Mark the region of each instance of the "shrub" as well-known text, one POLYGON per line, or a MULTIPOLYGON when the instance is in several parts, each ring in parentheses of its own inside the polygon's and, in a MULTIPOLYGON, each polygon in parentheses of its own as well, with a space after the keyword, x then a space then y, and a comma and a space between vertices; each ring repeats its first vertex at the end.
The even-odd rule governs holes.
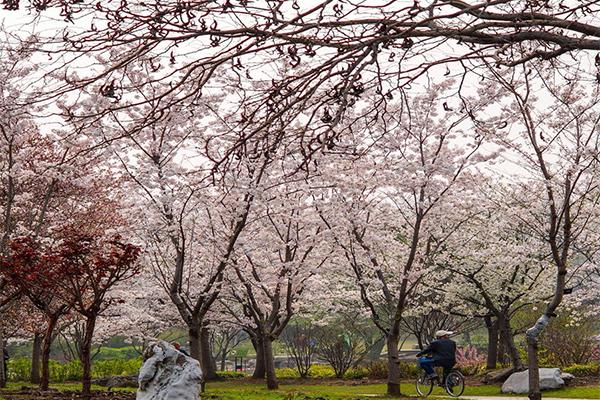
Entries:
POLYGON ((486 372, 486 364, 477 364, 473 365, 458 365, 454 368, 461 372, 464 376, 473 376, 482 374, 482 373, 486 372))
POLYGON ((400 365, 400 374, 401 378, 416 378, 419 374, 421 370, 416 363, 406 362, 401 362, 400 365))
POLYGON ((94 378, 101 378, 115 376, 128 376, 137 374, 142 364, 142 360, 138 358, 139 359, 131 359, 127 360, 121 359, 107 360, 97 361, 93 363, 92 373, 94 378))
POLYGON ((275 370, 276 377, 279 379, 299 378, 300 376, 297 370, 293 368, 279 368, 275 370))
POLYGON ((590 363, 588 364, 574 364, 570 366, 563 368, 562 371, 573 375, 578 377, 587 376, 596 376, 600 375, 600 363, 590 363))
POLYGON ((379 361, 377 362, 372 363, 367 367, 368 373, 368 377, 372 379, 386 379, 388 375, 388 367, 387 362, 379 361))
POLYGON ((486 358, 485 354, 480 354, 476 347, 472 346, 468 346, 466 347, 457 349, 456 356, 457 363, 456 368, 464 375, 470 376, 479 374, 485 370, 486 366, 486 358))
MULTIPOLYGON (((129 360, 118 359, 114 360, 105 360, 93 362, 92 373, 94 379, 116 376, 127 376, 137 374, 140 368, 142 363, 141 359, 131 359, 129 360)), ((82 374, 82 368, 79 361, 73 361, 66 363, 61 363, 54 360, 50 360, 49 364, 50 382, 59 383, 70 381, 77 381, 81 380, 82 374)), ((27 358, 9 359, 8 369, 9 373, 9 379, 12 381, 28 381, 30 378, 31 364, 31 360, 27 358)))
POLYGON ((31 364, 31 360, 27 358, 11 358, 8 362, 7 368, 8 370, 8 379, 12 381, 28 381, 30 378, 31 364))
POLYGON ((248 375, 244 372, 236 371, 217 371, 217 375, 219 378, 226 379, 237 379, 246 377, 248 375))
POLYGON ((317 337, 317 353, 320 358, 328 362, 332 367, 337 378, 343 378, 346 371, 360 361, 365 351, 364 341, 357 332, 352 331, 347 323, 340 323, 320 328, 317 337))
POLYGON ((95 355, 94 360, 95 362, 107 360, 111 360, 110 361, 119 359, 124 360, 136 359, 136 358, 140 357, 140 353, 135 348, 131 346, 116 348, 102 347, 99 352, 95 355))
POLYGON ((52 382, 56 382, 77 381, 81 379, 83 372, 82 367, 80 361, 72 361, 64 364, 54 360, 50 360, 49 364, 50 380, 52 382))
POLYGON ((369 376, 369 372, 368 368, 364 367, 354 367, 345 372, 344 379, 363 379, 368 377, 369 376))
POLYGON ((281 342, 285 344, 288 353, 292 358, 301 377, 307 377, 312 366, 312 361, 317 349, 316 330, 315 326, 309 322, 296 321, 296 322, 287 326, 280 337, 281 342))
POLYGON ((589 364, 593 359, 598 346, 597 339, 594 337, 597 332, 597 323, 595 318, 585 318, 585 309, 571 312, 570 314, 566 312, 553 319, 540 337, 540 345, 549 352, 549 360, 553 365, 566 366, 576 364, 589 364))
MULTIPOLYGON (((368 377, 371 379, 386 379, 388 376, 388 366, 387 361, 379 361, 370 364, 367 368, 368 372, 368 377)), ((419 375, 420 369, 416 363, 408 362, 400 362, 399 366, 401 378, 414 378, 419 375)))
POLYGON ((322 379, 327 378, 332 378, 336 376, 336 374, 334 370, 331 366, 327 365, 312 365, 309 371, 308 376, 314 378, 318 378, 322 379))

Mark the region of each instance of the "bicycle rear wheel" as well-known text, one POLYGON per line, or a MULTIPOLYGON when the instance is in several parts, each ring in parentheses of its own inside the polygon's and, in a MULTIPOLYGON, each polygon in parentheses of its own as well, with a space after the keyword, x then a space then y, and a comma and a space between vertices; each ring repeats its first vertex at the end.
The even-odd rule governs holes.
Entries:
POLYGON ((420 397, 425 397, 432 393, 434 383, 429 377, 426 372, 424 372, 419 376, 417 377, 416 384, 416 390, 420 397))
POLYGON ((445 385, 445 389, 448 394, 453 397, 458 397, 463 394, 465 388, 464 377, 460 372, 456 371, 451 371, 446 378, 445 385))

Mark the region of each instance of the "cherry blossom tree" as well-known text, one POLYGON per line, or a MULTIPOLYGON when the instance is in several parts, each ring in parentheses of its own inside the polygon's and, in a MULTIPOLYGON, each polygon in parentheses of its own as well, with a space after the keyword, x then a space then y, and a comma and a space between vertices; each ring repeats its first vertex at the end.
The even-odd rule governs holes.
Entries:
POLYGON ((434 255, 439 252, 444 244, 462 225, 462 221, 445 218, 456 208, 469 205, 473 198, 469 188, 475 178, 469 170, 473 165, 492 157, 494 153, 478 152, 482 144, 484 133, 471 126, 462 114, 444 102, 443 95, 448 86, 429 87, 426 94, 409 97, 395 109, 394 118, 383 118, 379 122, 357 130, 360 141, 354 145, 358 154, 361 149, 368 149, 368 154, 360 158, 329 162, 330 174, 327 181, 331 188, 331 202, 341 208, 323 217, 336 233, 336 241, 340 249, 339 268, 346 271, 360 291, 360 297, 376 325, 386 337, 388 353, 388 395, 400 396, 399 345, 401 322, 411 298, 433 264, 434 255), (460 146, 452 141, 458 136, 466 139, 460 146), (466 121, 467 130, 462 131, 461 123, 466 121))
MULTIPOLYGON (((64 151, 48 137, 42 135, 32 116, 32 107, 24 107, 19 104, 32 95, 22 90, 22 81, 33 69, 27 65, 32 50, 26 45, 16 48, 1 46, 0 53, 2 60, 0 64, 0 111, 3 116, 0 126, 0 178, 2 185, 0 196, 0 207, 3 221, 0 242, 0 257, 5 258, 9 255, 9 243, 14 236, 25 235, 40 236, 46 232, 48 225, 48 217, 57 206, 51 200, 57 197, 64 158, 64 151)), ((23 294, 23 286, 15 283, 26 282, 21 280, 12 280, 6 276, 5 271, 0 270, 0 314, 19 296, 23 294)), ((5 383, 3 358, 0 362, 0 387, 5 383)), ((3 351, 4 341, 0 337, 0 352, 3 351)))
MULTIPOLYGON (((291 1, 229 1, 213 3, 201 1, 130 1, 123 3, 92 4, 62 0, 30 1, 5 0, 5 8, 17 9, 21 6, 53 15, 59 14, 68 22, 81 21, 87 28, 65 26, 42 49, 52 54, 63 51, 53 67, 57 70, 78 70, 68 81, 53 87, 50 96, 54 97, 72 89, 88 89, 89 84, 97 84, 94 90, 121 101, 127 93, 158 81, 173 82, 170 88, 154 93, 153 99, 162 104, 150 113, 155 118, 169 108, 173 99, 161 101, 173 93, 179 94, 174 101, 181 102, 197 99, 224 74, 232 70, 237 74, 241 89, 247 89, 255 76, 263 74, 263 68, 284 59, 289 67, 276 75, 266 93, 248 99, 248 118, 261 117, 260 109, 269 108, 272 114, 248 136, 265 134, 264 128, 297 104, 315 105, 315 113, 321 114, 327 105, 334 110, 331 122, 338 123, 356 91, 379 88, 379 101, 384 104, 388 95, 406 86, 440 64, 446 64, 464 73, 464 60, 480 65, 485 62, 511 67, 539 58, 553 61, 566 53, 576 54, 578 50, 598 50, 600 29, 595 18, 595 4, 506 0, 492 2, 455 0, 439 1, 365 3, 342 0, 309 2, 291 1), (127 73, 141 61, 146 63, 146 76, 131 80, 127 73), (79 69, 77 62, 86 65, 79 69)), ((116 103, 104 110, 107 114, 124 106, 116 103)), ((147 101, 141 98, 130 106, 136 106, 147 101)), ((312 132, 305 130, 306 140, 311 139, 312 132)))
POLYGON ((111 295, 121 301, 113 303, 98 319, 94 336, 94 341, 98 344, 103 343, 117 335, 123 337, 142 355, 149 342, 160 337, 161 333, 182 325, 181 318, 165 292, 153 276, 148 253, 141 253, 140 258, 140 271, 138 275, 124 282, 117 283, 111 291, 111 295))
POLYGON ((19 331, 17 335, 19 339, 31 340, 32 344, 30 382, 34 384, 40 384, 41 380, 41 370, 42 348, 45 331, 46 333, 45 319, 43 314, 39 312, 39 310, 28 301, 24 301, 19 304, 18 307, 21 313, 27 316, 26 320, 19 323, 19 331))
POLYGON ((530 190, 544 196, 546 206, 536 220, 528 219, 530 226, 546 244, 555 273, 553 295, 546 305, 543 315, 538 320, 526 333, 528 347, 530 400, 540 399, 537 347, 538 338, 563 301, 569 273, 573 269, 578 241, 586 239, 589 220, 596 210, 599 142, 596 130, 598 121, 597 112, 599 97, 597 87, 590 92, 584 89, 584 78, 576 75, 566 81, 559 71, 544 69, 541 65, 534 69, 521 71, 513 74, 505 74, 489 69, 496 80, 510 93, 512 100, 505 108, 507 115, 514 115, 515 119, 508 119, 513 125, 521 140, 507 132, 503 142, 520 155, 524 165, 531 173, 530 190))
POLYGON ((481 323, 470 316, 467 316, 457 312, 454 305, 441 302, 433 303, 437 298, 430 295, 417 295, 413 297, 410 309, 406 314, 402 321, 402 330, 411 333, 417 340, 417 344, 420 349, 424 349, 429 343, 435 339, 435 331, 443 329, 455 332, 468 333, 480 327, 481 323))
MULTIPOLYGON (((137 183, 142 188, 150 207, 141 214, 152 224, 145 224, 144 234, 154 274, 160 285, 169 296, 189 330, 190 350, 192 356, 201 360, 208 379, 212 377, 209 365, 213 365, 209 342, 210 335, 205 326, 205 316, 217 298, 223 284, 224 274, 235 243, 244 227, 253 201, 253 195, 248 190, 260 182, 266 165, 244 166, 224 186, 211 188, 192 185, 180 179, 170 171, 173 154, 166 139, 163 146, 156 149, 156 163, 151 166, 155 175, 145 180, 137 179, 137 183), (149 189, 150 185, 156 185, 157 190, 149 189)), ((137 178, 133 171, 129 168, 133 180, 137 178)))
MULTIPOLYGON (((515 184, 507 185, 483 183, 477 207, 471 211, 471 215, 462 226, 460 231, 449 240, 438 260, 439 266, 436 282, 446 301, 455 304, 455 311, 468 315, 491 319, 488 323, 489 342, 488 351, 488 367, 495 368, 498 345, 498 335, 516 370, 524 369, 514 340, 515 333, 511 325, 511 317, 525 306, 534 304, 547 298, 551 292, 544 283, 550 280, 553 272, 550 266, 547 251, 537 236, 522 220, 523 213, 538 213, 545 205, 539 202, 537 194, 526 187, 515 184)), ((461 214, 465 210, 458 210, 457 214, 461 214)))
POLYGON ((326 243, 328 236, 324 225, 315 209, 311 204, 310 181, 276 184, 286 177, 271 171, 268 178, 264 183, 272 188, 262 193, 262 198, 269 198, 268 202, 257 204, 254 213, 254 218, 243 234, 232 262, 232 267, 235 274, 227 295, 241 305, 242 314, 238 314, 238 308, 233 308, 230 313, 240 325, 253 334, 263 358, 268 389, 276 389, 278 385, 275 373, 272 343, 279 337, 297 310, 299 302, 306 300, 306 292, 319 291, 318 286, 323 283, 320 270, 331 254, 331 249, 326 243))

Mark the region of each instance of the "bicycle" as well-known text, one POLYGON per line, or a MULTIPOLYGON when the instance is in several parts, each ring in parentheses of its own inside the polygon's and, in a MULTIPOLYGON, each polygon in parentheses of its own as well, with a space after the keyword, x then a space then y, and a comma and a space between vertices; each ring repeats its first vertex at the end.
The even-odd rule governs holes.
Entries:
MULTIPOLYGON (((465 389, 464 376, 457 370, 452 370, 446 377, 443 387, 448 395, 452 397, 458 397, 462 395, 465 389)), ((426 397, 432 392, 435 383, 424 370, 421 375, 417 377, 416 386, 417 393, 422 397, 426 397)))

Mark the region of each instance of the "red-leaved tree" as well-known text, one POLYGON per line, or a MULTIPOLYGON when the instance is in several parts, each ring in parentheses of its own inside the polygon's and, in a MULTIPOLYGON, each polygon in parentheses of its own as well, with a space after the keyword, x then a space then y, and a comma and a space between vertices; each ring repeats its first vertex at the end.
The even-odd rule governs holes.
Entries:
POLYGON ((84 396, 89 396, 91 388, 91 352, 94 330, 98 316, 109 306, 114 302, 123 300, 110 297, 109 291, 117 283, 132 277, 139 273, 140 269, 136 262, 140 254, 140 248, 132 244, 123 242, 119 236, 109 237, 102 234, 88 234, 73 230, 68 230, 63 240, 56 250, 56 256, 59 261, 59 267, 60 275, 64 278, 57 284, 60 290, 73 305, 73 309, 83 316, 85 323, 84 337, 81 346, 80 356, 83 369, 82 390, 84 396))
MULTIPOLYGON (((101 230, 87 232, 79 228, 68 227, 57 233, 55 244, 45 245, 30 238, 19 238, 12 241, 10 256, 1 261, 3 271, 22 287, 31 299, 39 299, 40 304, 48 305, 48 309, 54 311, 45 315, 54 315, 71 308, 82 316, 85 322, 85 330, 80 357, 83 369, 82 390, 84 395, 89 396, 91 388, 91 352, 94 330, 98 316, 115 302, 120 300, 110 296, 110 289, 117 283, 135 276, 139 271, 139 266, 136 262, 141 249, 133 244, 123 242, 119 236, 110 236, 101 230)), ((48 355, 45 351, 42 381, 47 383, 47 365, 48 355)), ((47 342, 52 336, 47 334, 47 342)))
POLYGON ((60 318, 71 310, 72 300, 60 292, 61 288, 57 284, 64 278, 63 271, 60 267, 61 259, 55 251, 44 249, 40 243, 29 237, 19 237, 10 242, 10 255, 0 262, 4 277, 24 295, 28 297, 32 304, 44 315, 46 326, 43 338, 41 356, 41 378, 39 382, 41 390, 47 390, 49 385, 49 364, 50 352, 55 330, 60 318))

